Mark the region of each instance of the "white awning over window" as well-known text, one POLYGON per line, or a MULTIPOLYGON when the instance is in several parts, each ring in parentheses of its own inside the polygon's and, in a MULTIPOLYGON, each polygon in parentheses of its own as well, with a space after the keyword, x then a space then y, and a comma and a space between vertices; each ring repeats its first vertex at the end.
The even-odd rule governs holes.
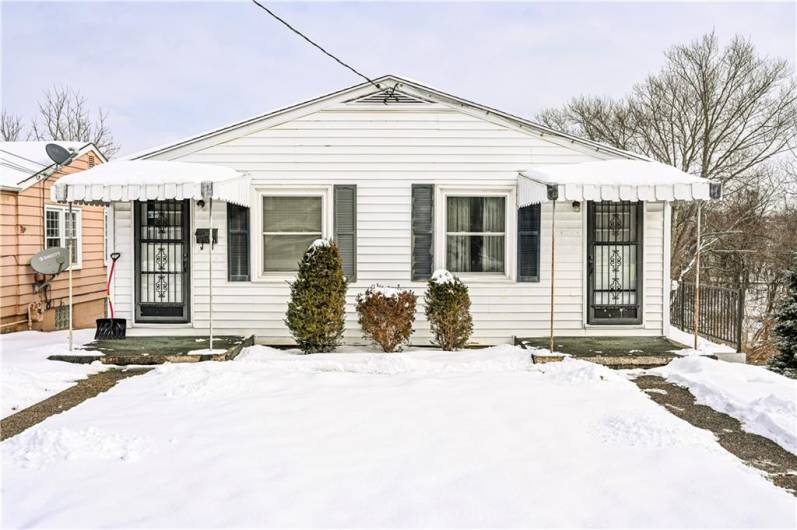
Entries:
POLYGON ((107 203, 139 200, 202 199, 202 182, 213 182, 212 198, 249 207, 250 187, 249 177, 231 168, 217 165, 170 161, 136 160, 119 160, 103 164, 87 170, 67 175, 59 179, 51 189, 52 199, 59 202, 92 203, 107 203))
POLYGON ((640 160, 610 160, 587 163, 533 166, 518 175, 518 207, 548 201, 548 187, 556 186, 559 200, 582 201, 675 201, 709 200, 719 198, 720 194, 719 184, 713 183, 706 179, 689 174, 671 166, 657 162, 640 160))

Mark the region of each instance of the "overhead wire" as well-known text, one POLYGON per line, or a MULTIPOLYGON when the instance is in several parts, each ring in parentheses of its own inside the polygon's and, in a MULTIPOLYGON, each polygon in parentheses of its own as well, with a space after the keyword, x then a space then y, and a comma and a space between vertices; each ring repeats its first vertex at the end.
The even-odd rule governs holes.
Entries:
POLYGON ((251 0, 255 5, 267 13, 272 17, 281 23, 294 33, 335 61, 342 66, 346 68, 377 88, 381 90, 381 86, 373 80, 350 65, 343 61, 310 38, 257 0, 251 0))

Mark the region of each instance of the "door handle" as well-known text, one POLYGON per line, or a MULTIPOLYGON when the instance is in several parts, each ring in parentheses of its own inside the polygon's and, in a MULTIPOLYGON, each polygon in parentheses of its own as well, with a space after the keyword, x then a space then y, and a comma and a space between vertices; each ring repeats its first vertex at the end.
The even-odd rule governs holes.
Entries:
POLYGON ((592 276, 594 269, 594 256, 590 254, 588 257, 588 276, 592 276))

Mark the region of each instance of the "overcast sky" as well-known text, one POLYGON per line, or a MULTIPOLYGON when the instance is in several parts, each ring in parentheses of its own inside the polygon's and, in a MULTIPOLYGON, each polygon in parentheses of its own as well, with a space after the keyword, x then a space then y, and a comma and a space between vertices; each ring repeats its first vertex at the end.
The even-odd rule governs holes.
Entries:
MULTIPOLYGON (((796 12, 794 3, 381 3, 268 3, 277 13, 371 77, 395 72, 459 96, 530 118, 545 106, 557 105, 578 94, 619 96, 662 64, 664 50, 670 45, 690 40, 714 29, 724 41, 737 32, 750 38, 766 55, 788 57, 794 64, 796 12)), ((177 139, 361 82, 357 77, 317 51, 247 1, 219 2, 90 2, 68 3, 10 2, 2 0, 2 105, 5 110, 28 116, 33 113, 40 91, 56 82, 79 89, 92 105, 108 109, 112 130, 124 154, 177 139)))

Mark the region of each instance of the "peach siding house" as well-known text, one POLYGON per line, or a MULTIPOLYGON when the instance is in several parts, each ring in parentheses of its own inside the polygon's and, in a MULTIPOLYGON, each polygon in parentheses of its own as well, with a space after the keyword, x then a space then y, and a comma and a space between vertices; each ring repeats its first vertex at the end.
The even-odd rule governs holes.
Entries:
POLYGON ((82 142, 54 142, 76 153, 71 163, 57 169, 46 155, 45 146, 48 142, 0 142, 0 306, 0 329, 4 332, 26 329, 52 330, 65 327, 68 304, 66 274, 60 274, 44 289, 36 289, 36 281, 41 280, 29 265, 32 256, 46 247, 74 245, 75 250, 73 274, 74 324, 76 328, 93 326, 95 319, 105 315, 106 258, 105 207, 85 205, 74 208, 71 219, 66 207, 50 200, 50 188, 61 176, 84 170, 105 162, 105 158, 93 144, 82 142))

